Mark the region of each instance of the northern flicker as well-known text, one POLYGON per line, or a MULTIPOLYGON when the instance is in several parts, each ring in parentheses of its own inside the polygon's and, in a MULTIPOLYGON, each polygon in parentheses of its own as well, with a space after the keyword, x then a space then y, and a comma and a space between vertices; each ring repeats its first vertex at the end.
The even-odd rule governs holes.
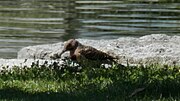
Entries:
POLYGON ((59 55, 60 57, 64 52, 69 51, 70 51, 70 57, 72 60, 76 60, 80 65, 84 66, 93 67, 91 66, 96 67, 100 67, 100 65, 104 63, 107 64, 111 64, 116 61, 113 60, 116 59, 116 58, 106 53, 96 49, 90 46, 86 46, 81 44, 81 43, 74 39, 71 39, 66 42, 62 51, 59 55))

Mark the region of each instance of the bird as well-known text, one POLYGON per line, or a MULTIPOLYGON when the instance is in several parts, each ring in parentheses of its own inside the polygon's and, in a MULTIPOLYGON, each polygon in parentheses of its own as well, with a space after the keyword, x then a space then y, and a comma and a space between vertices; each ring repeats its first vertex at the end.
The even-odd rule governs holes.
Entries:
POLYGON ((91 46, 87 46, 82 44, 78 41, 75 39, 69 39, 64 45, 63 49, 60 53, 59 55, 61 58, 61 55, 67 51, 70 51, 70 56, 69 54, 70 59, 77 61, 80 65, 84 66, 93 67, 100 67, 101 64, 106 63, 104 64, 109 64, 116 63, 115 59, 117 59, 117 58, 110 55, 91 46))

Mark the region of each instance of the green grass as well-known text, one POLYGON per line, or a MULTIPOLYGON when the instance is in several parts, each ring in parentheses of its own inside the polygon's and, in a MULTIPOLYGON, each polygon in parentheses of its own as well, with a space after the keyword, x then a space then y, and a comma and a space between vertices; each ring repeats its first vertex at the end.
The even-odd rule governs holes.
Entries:
POLYGON ((140 101, 149 101, 154 100, 163 101, 180 100, 180 66, 170 66, 164 65, 162 66, 157 64, 146 66, 138 66, 130 67, 114 66, 111 68, 106 69, 104 68, 84 68, 80 71, 76 71, 71 67, 65 67, 61 68, 57 66, 52 65, 46 66, 42 66, 38 67, 35 63, 31 68, 23 67, 15 67, 11 70, 4 68, 0 73, 0 100, 3 101, 64 101, 109 101, 135 101, 133 100, 140 101), (139 88, 145 88, 141 91, 135 93, 139 88))

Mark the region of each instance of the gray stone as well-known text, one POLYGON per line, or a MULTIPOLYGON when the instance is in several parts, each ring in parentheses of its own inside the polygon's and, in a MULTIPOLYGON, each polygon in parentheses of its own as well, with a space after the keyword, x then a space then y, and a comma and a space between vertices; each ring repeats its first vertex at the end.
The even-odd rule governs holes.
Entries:
POLYGON ((17 58, 20 59, 50 59, 50 56, 49 55, 54 52, 58 52, 58 51, 62 50, 63 46, 63 42, 59 42, 61 43, 50 44, 44 45, 30 46, 22 48, 18 53, 18 54, 17 58))
MULTIPOLYGON (((121 37, 117 39, 107 40, 95 40, 81 39, 77 39, 80 43, 91 46, 108 53, 114 56, 118 56, 119 58, 118 62, 123 64, 127 64, 127 62, 130 64, 148 64, 155 63, 168 64, 172 64, 177 63, 175 64, 180 64, 180 36, 170 36, 163 34, 151 34, 153 35, 148 35, 137 38, 131 37, 121 37)), ((55 54, 56 54, 60 53, 63 48, 63 42, 59 42, 59 43, 44 45, 32 46, 26 47, 22 49, 18 52, 18 59, 48 59, 55 54)), ((63 57, 68 55, 68 51, 67 53, 63 55, 63 57)))

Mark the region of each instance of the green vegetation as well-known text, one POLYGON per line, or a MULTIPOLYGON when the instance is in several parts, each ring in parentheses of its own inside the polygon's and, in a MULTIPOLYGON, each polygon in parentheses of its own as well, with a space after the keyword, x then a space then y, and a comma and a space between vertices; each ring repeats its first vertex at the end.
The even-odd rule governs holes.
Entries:
POLYGON ((67 66, 63 67, 60 67, 54 64, 49 66, 44 65, 39 67, 35 63, 31 68, 23 67, 15 67, 10 70, 8 68, 4 68, 0 73, 0 100, 5 101, 42 101, 65 101, 69 100, 78 101, 112 101, 135 100, 139 101, 157 100, 167 101, 172 100, 180 100, 180 68, 177 66, 165 66, 167 65, 162 66, 158 64, 154 64, 149 66, 135 66, 129 67, 131 66, 126 67, 114 65, 112 68, 104 69, 106 68, 85 68, 81 70, 77 71, 72 67, 67 66))

